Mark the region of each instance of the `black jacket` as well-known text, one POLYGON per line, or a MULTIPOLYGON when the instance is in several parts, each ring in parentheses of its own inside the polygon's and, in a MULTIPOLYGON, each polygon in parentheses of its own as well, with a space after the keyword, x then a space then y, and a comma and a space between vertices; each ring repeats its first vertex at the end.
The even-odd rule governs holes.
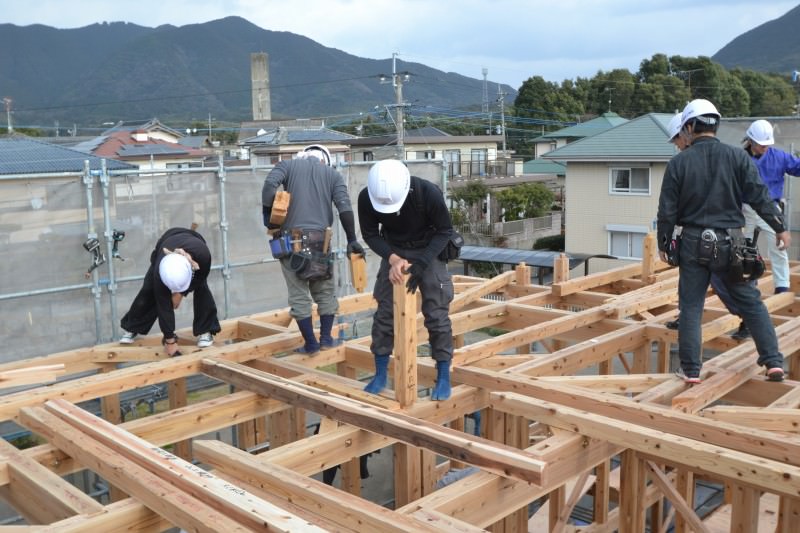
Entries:
POLYGON ((361 191, 358 198, 358 208, 359 220, 362 236, 372 250, 386 260, 393 253, 403 256, 401 250, 411 248, 424 248, 423 259, 428 265, 444 249, 452 233, 452 225, 449 212, 440 189, 432 183, 412 175, 410 189, 406 199, 398 212, 387 214, 377 212, 373 207, 366 187, 361 191), (418 205, 417 198, 422 198, 422 205, 418 205))
POLYGON ((778 233, 785 231, 783 218, 776 204, 770 199, 768 191, 751 159, 744 150, 722 143, 715 137, 699 137, 689 148, 678 154, 669 162, 663 180, 660 194, 657 218, 657 236, 659 249, 665 252, 675 226, 721 229, 742 228, 745 224, 742 203, 748 203, 770 227, 778 233))

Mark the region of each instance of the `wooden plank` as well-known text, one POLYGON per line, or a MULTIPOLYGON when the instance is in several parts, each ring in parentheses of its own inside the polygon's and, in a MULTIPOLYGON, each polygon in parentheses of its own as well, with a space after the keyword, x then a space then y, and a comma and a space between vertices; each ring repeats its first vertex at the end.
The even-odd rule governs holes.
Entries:
POLYGON ((731 531, 758 531, 759 527, 759 505, 760 491, 753 488, 737 484, 733 486, 733 492, 731 504, 732 515, 731 516, 731 531))
POLYGON ((273 529, 277 531, 320 531, 320 529, 295 516, 223 480, 217 478, 201 468, 145 441, 63 400, 54 400, 45 403, 45 409, 69 425, 139 466, 171 484, 179 490, 205 503, 222 514, 251 529, 273 529))
POLYGON ((644 496, 646 485, 646 477, 642 460, 634 450, 625 450, 621 456, 622 461, 621 468, 621 480, 625 480, 620 486, 619 523, 619 533, 644 533, 645 521, 645 507, 646 503, 644 496))
POLYGON ((651 475, 650 479, 656 484, 664 495, 669 499, 673 506, 688 523, 697 533, 708 533, 708 530, 694 511, 693 505, 686 502, 675 487, 657 465, 651 461, 647 461, 646 463, 651 475))
POLYGON ((407 292, 405 282, 409 277, 404 275, 404 284, 393 284, 394 364, 394 383, 395 397, 402 407, 407 407, 415 402, 418 394, 417 389, 417 292, 411 294, 407 292))
POLYGON ((800 433, 800 410, 793 408, 770 408, 720 405, 699 411, 700 416, 742 426, 743 431, 747 428, 756 428, 767 431, 790 433, 800 433))
POLYGON ((31 366, 31 367, 0 371, 0 387, 13 387, 32 384, 43 384, 52 382, 65 373, 65 368, 64 364, 48 364, 50 365, 31 366))
POLYGON ((118 502, 112 503, 106 506, 98 513, 79 515, 56 522, 44 527, 40 527, 35 530, 40 533, 69 533, 134 531, 138 533, 160 533, 174 526, 167 520, 141 503, 131 498, 127 498, 118 502))
POLYGON ((8 484, 2 488, 1 495, 31 524, 46 524, 76 515, 101 511, 103 507, 100 503, 46 468, 25 455, 19 450, 0 438, 0 454, 8 463, 8 484))
POLYGON ((525 395, 591 412, 601 416, 614 418, 626 423, 634 423, 642 426, 740 451, 754 453, 766 458, 800 467, 800 439, 778 435, 752 428, 744 432, 740 426, 709 420, 656 405, 641 403, 629 399, 551 383, 540 382, 536 379, 463 367, 457 367, 452 370, 455 381, 494 391, 514 391, 525 395))
POLYGON ((547 402, 525 397, 515 393, 491 393, 490 397, 493 405, 551 425, 610 442, 678 464, 684 465, 701 472, 739 480, 743 483, 769 491, 796 497, 800 496, 800 468, 791 465, 681 437, 620 421, 547 402))
POLYGON ((222 531, 239 532, 245 533, 249 529, 220 513, 201 501, 185 493, 107 447, 102 445, 53 415, 40 408, 23 408, 20 413, 20 420, 27 427, 44 436, 61 449, 152 509, 180 527, 197 531, 210 533, 222 531))
POLYGON ((404 443, 426 448, 447 457, 454 458, 504 476, 513 477, 537 484, 542 482, 542 463, 533 459, 527 454, 506 446, 494 445, 484 439, 468 435, 399 413, 389 414, 361 402, 328 394, 324 394, 310 387, 289 381, 235 364, 207 359, 204 363, 204 373, 240 387, 300 406, 311 411, 388 436, 404 443))
POLYGON ((604 272, 581 277, 566 281, 562 280, 553 283, 552 288, 554 294, 561 297, 578 292, 591 289, 617 281, 629 277, 640 275, 642 267, 640 263, 628 265, 604 272))
POLYGON ((223 471, 249 485, 261 488, 314 513, 321 514, 343 527, 358 531, 422 531, 427 530, 420 522, 407 516, 390 510, 379 505, 343 492, 281 466, 273 463, 265 464, 256 457, 217 441, 198 441, 195 446, 198 458, 216 469, 223 471))

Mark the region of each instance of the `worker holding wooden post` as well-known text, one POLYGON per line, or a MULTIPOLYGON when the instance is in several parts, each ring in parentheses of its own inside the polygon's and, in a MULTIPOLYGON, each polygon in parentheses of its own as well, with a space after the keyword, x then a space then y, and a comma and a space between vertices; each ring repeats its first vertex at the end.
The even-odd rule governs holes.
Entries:
POLYGON ((275 258, 279 259, 287 286, 290 313, 297 323, 305 344, 296 352, 312 355, 322 349, 334 347, 336 343, 331 333, 338 303, 333 275, 333 257, 331 246, 334 204, 347 238, 347 254, 364 254, 364 250, 356 237, 353 211, 344 177, 331 164, 331 154, 323 145, 310 145, 298 153, 294 159, 279 162, 267 176, 262 189, 262 211, 264 224, 271 236, 270 247, 275 258), (312 301, 317 304, 320 321, 319 340, 316 336, 312 319, 312 301), (273 219, 273 211, 280 208, 282 220, 273 219), (280 187, 290 196, 276 199, 280 187))
POLYGON ((429 335, 432 357, 436 361, 437 375, 431 400, 445 400, 451 396, 450 367, 453 352, 452 327, 449 315, 449 306, 454 294, 453 282, 446 266, 446 255, 453 232, 451 219, 441 191, 432 183, 410 175, 408 168, 398 160, 383 160, 375 163, 369 172, 368 187, 361 191, 358 198, 358 211, 362 236, 371 249, 382 258, 373 291, 378 307, 373 317, 371 350, 375 359, 375 376, 365 388, 366 392, 377 393, 386 387, 389 358, 394 348, 393 299, 393 284, 402 284, 409 273, 406 285, 408 292, 413 293, 419 288, 422 298, 422 310, 429 335))

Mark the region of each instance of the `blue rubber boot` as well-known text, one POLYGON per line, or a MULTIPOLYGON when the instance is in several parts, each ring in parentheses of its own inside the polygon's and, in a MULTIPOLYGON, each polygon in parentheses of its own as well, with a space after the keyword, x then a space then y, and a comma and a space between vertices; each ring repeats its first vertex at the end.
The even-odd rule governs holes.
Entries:
POLYGON ((437 401, 445 400, 449 399, 451 395, 450 372, 450 360, 446 361, 436 361, 437 375, 433 391, 431 395, 431 399, 437 401))
POLYGON ((375 360, 375 374, 373 378, 364 389, 367 392, 376 394, 386 388, 387 382, 387 373, 390 354, 381 355, 375 354, 374 358, 375 360))
POLYGON ((319 342, 321 349, 327 349, 335 347, 338 345, 338 341, 332 337, 331 333, 334 320, 334 315, 320 315, 320 337, 319 342))
POLYGON ((305 342, 304 346, 295 350, 296 353, 311 355, 318 353, 320 349, 320 345, 316 338, 313 327, 312 317, 308 317, 301 319, 296 319, 301 334, 305 342))

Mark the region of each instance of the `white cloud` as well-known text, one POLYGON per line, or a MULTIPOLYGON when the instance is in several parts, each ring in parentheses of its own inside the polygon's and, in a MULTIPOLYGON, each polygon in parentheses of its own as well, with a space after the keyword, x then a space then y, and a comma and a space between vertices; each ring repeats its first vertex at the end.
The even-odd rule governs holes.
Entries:
POLYGON ((540 75, 549 80, 591 76, 599 70, 618 68, 637 69, 640 62, 656 53, 710 56, 741 33, 782 15, 795 6, 794 2, 778 0, 709 0, 701 3, 694 0, 651 1, 625 0, 494 0, 463 0, 456 2, 417 0, 168 0, 117 3, 104 0, 40 0, 34 9, 19 0, 0 0, 0 21, 23 25, 38 23, 61 28, 72 28, 105 21, 126 21, 151 27, 169 23, 178 26, 238 15, 265 29, 292 32, 354 55, 372 58, 389 58, 395 51, 403 59, 480 79, 483 66, 489 69, 489 78, 517 87, 531 75, 540 75))

